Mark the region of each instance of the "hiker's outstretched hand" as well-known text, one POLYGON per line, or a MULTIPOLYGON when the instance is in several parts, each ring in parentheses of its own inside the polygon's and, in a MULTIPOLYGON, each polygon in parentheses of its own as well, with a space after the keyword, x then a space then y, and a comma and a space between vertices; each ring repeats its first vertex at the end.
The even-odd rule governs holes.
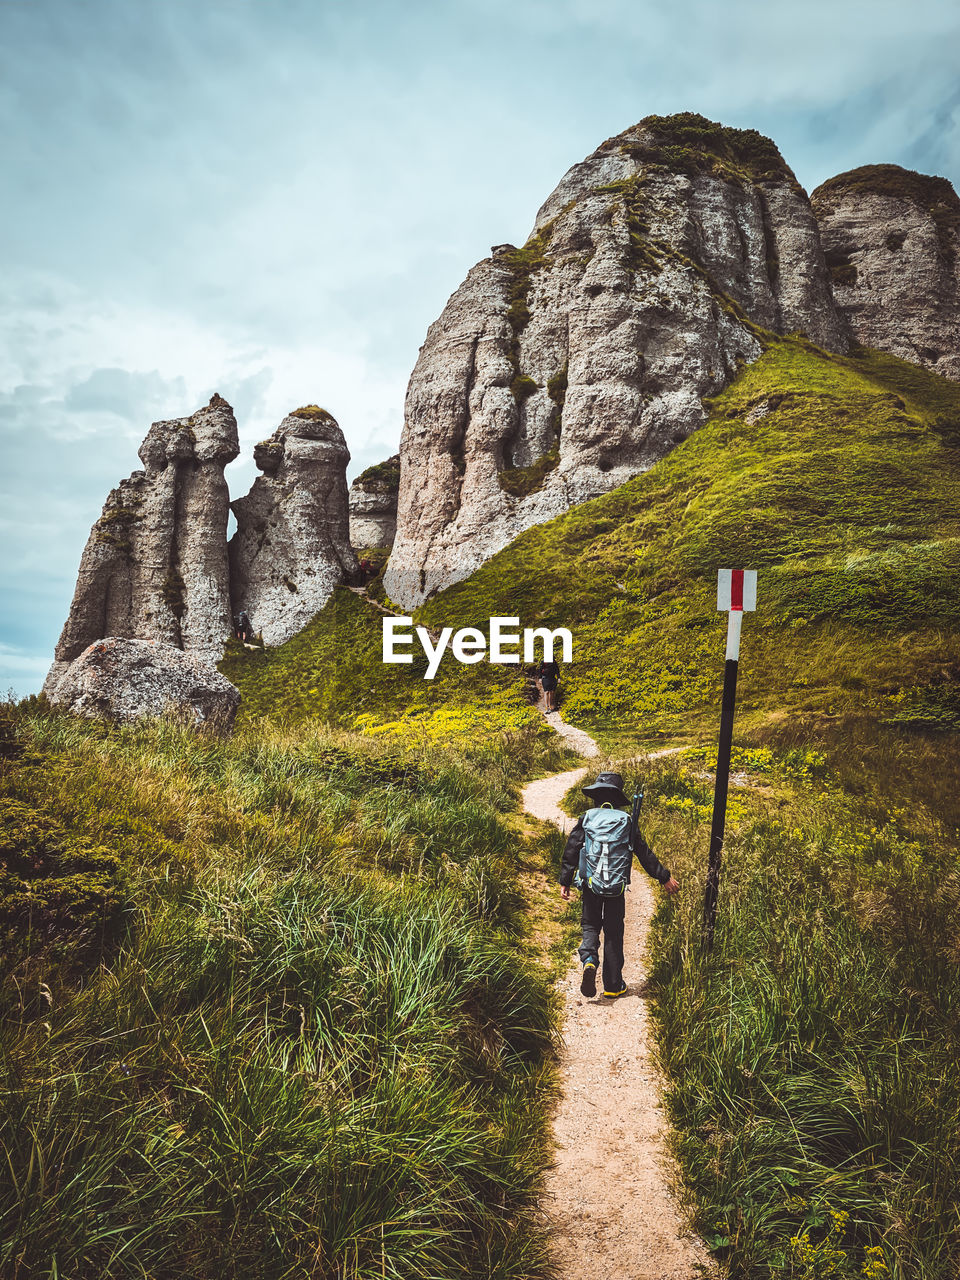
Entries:
POLYGON ((662 885, 664 892, 668 895, 672 895, 678 892, 680 888, 678 881, 672 876, 662 885))
POLYGON ((570 886, 564 885, 560 885, 560 892, 561 898, 565 900, 569 900, 571 896, 570 886))

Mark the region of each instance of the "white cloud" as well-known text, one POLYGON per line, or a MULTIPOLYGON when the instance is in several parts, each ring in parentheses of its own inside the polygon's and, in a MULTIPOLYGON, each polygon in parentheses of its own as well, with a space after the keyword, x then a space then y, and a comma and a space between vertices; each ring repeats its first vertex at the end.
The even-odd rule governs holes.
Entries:
MULTIPOLYGON (((9 672, 32 676, 38 673, 44 674, 49 664, 39 657, 18 650, 8 645, 0 643, 0 672, 9 672)), ((0 677, 0 687, 2 687, 2 677, 0 677)))
MULTIPOLYGON (((273 431, 286 413, 304 403, 323 403, 339 420, 353 452, 367 458, 381 449, 393 450, 399 437, 405 377, 381 370, 367 350, 306 340, 276 347, 257 343, 226 323, 218 328, 184 316, 141 306, 103 303, 49 277, 44 280, 45 306, 0 312, 0 412, 6 420, 7 452, 17 453, 16 439, 35 440, 38 433, 73 442, 96 436, 109 443, 111 459, 120 446, 131 460, 128 470, 138 465, 132 443, 139 444, 153 420, 189 415, 216 391, 225 396, 237 411, 242 446, 246 449, 273 431)), ((37 289, 25 282, 23 293, 36 295, 37 289)), ((111 485, 122 476, 111 472, 111 485)))
POLYGON ((50 665, 50 659, 36 653, 27 652, 5 644, 0 643, 0 700, 11 693, 16 699, 38 691, 50 665))
POLYGON ((22 694, 38 687, 66 613, 83 545, 109 491, 140 464, 135 452, 153 420, 189 415, 217 390, 229 400, 237 413, 242 455, 227 471, 233 497, 245 493, 257 473, 252 462, 252 445, 272 432, 290 409, 319 401, 339 418, 353 455, 352 474, 396 450, 406 378, 380 369, 369 352, 345 345, 256 343, 237 326, 205 324, 190 316, 141 305, 104 301, 48 274, 16 281, 26 306, 0 311, 0 424, 4 464, 0 479, 0 537, 7 551, 0 568, 7 634, 13 616, 36 637, 33 654, 11 650, 5 667, 0 653, 0 691, 12 684, 22 694))

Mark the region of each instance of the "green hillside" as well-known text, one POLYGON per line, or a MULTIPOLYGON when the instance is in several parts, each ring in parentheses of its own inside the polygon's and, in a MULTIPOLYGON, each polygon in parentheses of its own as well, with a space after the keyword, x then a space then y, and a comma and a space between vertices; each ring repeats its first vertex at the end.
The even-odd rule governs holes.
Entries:
POLYGON ((243 697, 240 718, 243 724, 266 717, 292 726, 318 718, 353 729, 359 721, 371 727, 393 724, 406 739, 419 736, 429 741, 465 742, 501 732, 527 730, 551 737, 529 704, 520 696, 516 668, 462 665, 446 658, 433 681, 423 680, 427 663, 421 648, 413 645, 411 665, 382 664, 382 613, 348 589, 340 588, 317 617, 300 633, 278 649, 249 650, 232 643, 220 668, 240 689, 243 697))

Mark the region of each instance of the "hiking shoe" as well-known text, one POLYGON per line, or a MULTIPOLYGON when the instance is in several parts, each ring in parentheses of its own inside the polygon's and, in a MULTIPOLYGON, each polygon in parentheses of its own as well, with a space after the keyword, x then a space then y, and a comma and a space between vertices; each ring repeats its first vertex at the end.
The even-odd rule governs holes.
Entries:
POLYGON ((627 990, 627 986, 625 984, 618 990, 611 991, 609 990, 604 990, 603 996, 607 998, 617 998, 626 994, 627 990))
POLYGON ((596 963, 588 961, 583 965, 583 974, 580 988, 581 994, 588 997, 592 997, 596 995, 596 963))

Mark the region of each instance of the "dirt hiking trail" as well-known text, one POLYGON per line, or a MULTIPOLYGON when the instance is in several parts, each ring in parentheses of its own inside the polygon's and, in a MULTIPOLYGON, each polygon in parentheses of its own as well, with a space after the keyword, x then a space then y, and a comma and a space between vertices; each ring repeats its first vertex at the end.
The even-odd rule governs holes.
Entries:
MULTIPOLYGON (((660 1101, 651 1019, 642 994, 649 927, 655 904, 653 880, 637 869, 627 901, 625 941, 627 995, 615 1000, 580 995, 581 970, 576 953, 560 986, 565 1005, 561 1067, 561 1095, 552 1127, 557 1150, 545 1183, 541 1205, 552 1239, 559 1280, 596 1276, 609 1280, 690 1280, 713 1271, 707 1250, 687 1225, 673 1189, 679 1176, 666 1145, 667 1120, 660 1101)), ((587 771, 585 766, 530 783, 522 792, 525 811, 569 831, 573 821, 559 809, 559 800, 587 771)), ((582 755, 600 756, 595 740, 549 713, 547 721, 582 755)))

